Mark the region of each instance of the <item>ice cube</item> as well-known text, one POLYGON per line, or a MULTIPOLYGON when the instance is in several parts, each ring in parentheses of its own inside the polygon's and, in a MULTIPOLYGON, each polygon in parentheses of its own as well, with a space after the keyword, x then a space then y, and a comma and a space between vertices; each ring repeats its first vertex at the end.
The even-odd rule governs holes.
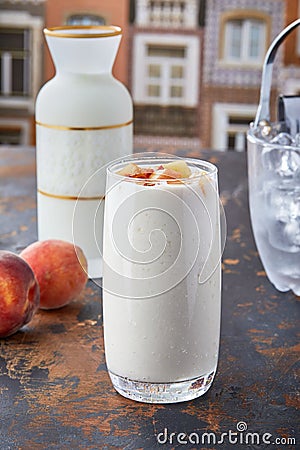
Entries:
POLYGON ((294 142, 297 147, 300 147, 300 133, 298 133, 295 135, 294 142))
POLYGON ((292 145, 294 141, 292 136, 289 134, 285 132, 281 132, 270 141, 273 144, 286 146, 290 146, 292 145))
POLYGON ((296 187, 291 196, 292 198, 290 210, 291 210, 290 217, 291 215, 291 219, 295 219, 299 221, 300 221, 300 193, 299 186, 296 187))
POLYGON ((299 151, 295 150, 281 150, 282 155, 281 156, 281 162, 280 166, 278 166, 277 172, 280 176, 285 177, 292 177, 296 175, 300 168, 300 155, 299 151))
POLYGON ((292 220, 288 223, 285 226, 285 227, 284 231, 287 243, 290 246, 295 246, 294 251, 297 251, 297 246, 299 251, 300 251, 300 216, 298 219, 292 220))
POLYGON ((292 253, 300 251, 300 188, 298 183, 293 180, 280 184, 275 181, 269 182, 265 182, 264 186, 265 202, 266 208, 265 212, 266 216, 269 242, 275 248, 292 253))
POLYGON ((297 183, 291 183, 285 184, 281 186, 275 181, 273 182, 266 182, 264 185, 264 191, 267 209, 269 211, 269 215, 272 219, 278 221, 282 223, 287 223, 293 220, 300 220, 300 191, 299 187, 297 183))
POLYGON ((300 171, 300 150, 298 149, 273 148, 272 146, 266 146, 262 153, 262 161, 264 168, 277 174, 281 177, 286 177, 291 178, 298 175, 300 171))
POLYGON ((286 223, 290 221, 290 214, 291 204, 289 196, 282 190, 274 188, 267 192, 267 205, 272 217, 277 221, 282 223, 286 223))
POLYGON ((268 239, 270 243, 274 248, 287 252, 291 253, 295 253, 300 251, 300 220, 291 220, 287 221, 277 220, 270 220, 268 227, 268 239))

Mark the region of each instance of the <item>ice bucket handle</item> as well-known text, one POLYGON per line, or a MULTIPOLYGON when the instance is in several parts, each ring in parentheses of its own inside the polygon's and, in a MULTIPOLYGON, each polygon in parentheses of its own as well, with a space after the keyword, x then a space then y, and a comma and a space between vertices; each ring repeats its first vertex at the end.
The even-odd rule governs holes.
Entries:
POLYGON ((284 40, 296 27, 300 25, 300 19, 297 19, 285 28, 274 40, 268 50, 264 61, 262 75, 262 81, 260 93, 260 100, 254 124, 256 128, 261 120, 270 120, 270 98, 272 78, 273 63, 278 49, 281 44, 284 40))

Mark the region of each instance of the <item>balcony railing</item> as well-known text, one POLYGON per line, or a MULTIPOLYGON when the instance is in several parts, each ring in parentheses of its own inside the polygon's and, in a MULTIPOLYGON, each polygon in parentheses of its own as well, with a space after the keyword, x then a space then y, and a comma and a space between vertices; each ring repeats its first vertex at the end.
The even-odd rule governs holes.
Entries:
POLYGON ((150 26, 160 28, 173 28, 180 27, 192 29, 197 27, 198 4, 197 0, 137 0, 137 9, 136 24, 140 26, 150 26))

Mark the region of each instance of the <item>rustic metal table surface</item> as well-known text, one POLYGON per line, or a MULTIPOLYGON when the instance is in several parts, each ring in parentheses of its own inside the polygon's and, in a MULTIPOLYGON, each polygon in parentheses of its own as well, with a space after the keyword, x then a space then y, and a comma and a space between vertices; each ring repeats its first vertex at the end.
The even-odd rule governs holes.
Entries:
MULTIPOLYGON (((192 401, 169 405, 152 405, 139 403, 123 398, 114 391, 106 371, 103 344, 101 289, 90 280, 81 297, 61 310, 38 312, 31 323, 11 337, 0 340, 0 449, 130 449, 181 448, 296 448, 298 392, 297 379, 299 356, 299 343, 297 333, 297 297, 290 292, 280 294, 267 280, 257 253, 250 228, 247 193, 246 156, 241 153, 169 149, 181 156, 201 157, 216 163, 219 168, 220 190, 227 217, 228 233, 223 260, 223 297, 220 357, 217 375, 212 387, 204 396, 192 401)), ((18 253, 27 245, 37 239, 36 224, 35 148, 13 147, 0 147, 0 248, 18 253)))

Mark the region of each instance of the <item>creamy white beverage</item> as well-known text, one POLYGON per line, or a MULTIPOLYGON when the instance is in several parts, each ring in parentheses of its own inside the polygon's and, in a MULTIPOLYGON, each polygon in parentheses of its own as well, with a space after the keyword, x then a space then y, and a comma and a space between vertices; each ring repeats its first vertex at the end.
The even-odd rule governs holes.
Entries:
POLYGON ((221 301, 221 273, 220 260, 221 254, 218 189, 216 167, 203 161, 190 160, 188 165, 182 161, 178 162, 145 160, 137 162, 138 170, 131 165, 110 167, 108 175, 105 209, 103 255, 103 304, 105 349, 107 366, 115 388, 122 394, 136 400, 162 403, 186 400, 203 394, 209 387, 216 371, 218 357, 221 301))

